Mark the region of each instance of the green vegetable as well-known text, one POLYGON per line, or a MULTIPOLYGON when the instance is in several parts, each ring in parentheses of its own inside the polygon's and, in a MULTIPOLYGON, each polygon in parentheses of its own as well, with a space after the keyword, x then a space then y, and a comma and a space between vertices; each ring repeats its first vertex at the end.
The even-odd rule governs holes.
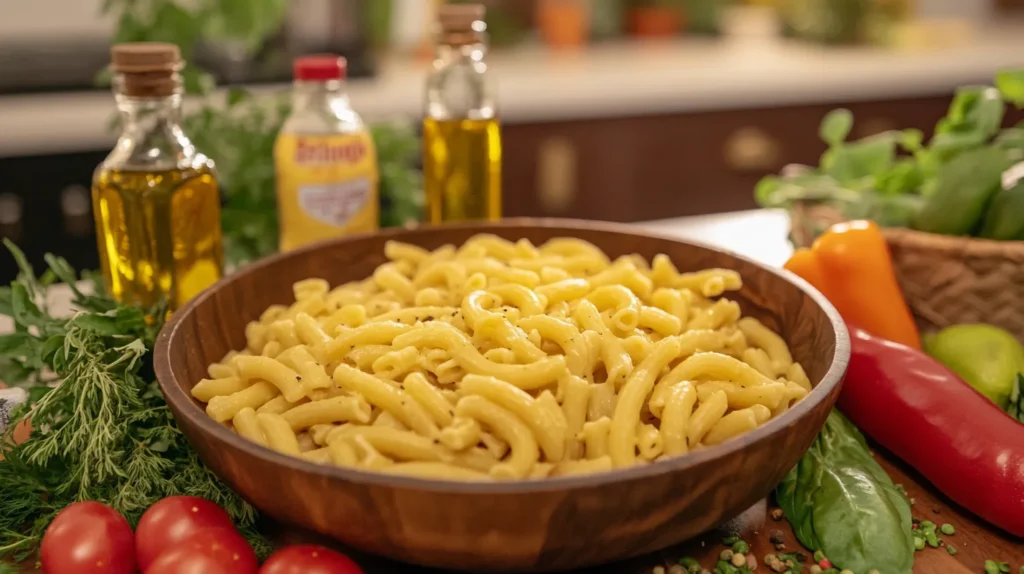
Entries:
POLYGON ((749 546, 744 540, 739 540, 733 544, 732 549, 734 552, 741 553, 745 553, 749 552, 749 546))
MULTIPOLYGON (((921 130, 888 131, 855 141, 846 141, 853 128, 853 116, 847 109, 837 109, 826 115, 819 128, 819 135, 828 147, 816 167, 787 168, 785 174, 763 178, 755 188, 755 200, 763 207, 791 208, 796 204, 827 207, 847 219, 870 218, 885 227, 913 227, 932 232, 959 235, 982 231, 983 219, 996 219, 995 213, 985 216, 991 199, 998 191, 998 172, 1024 157, 1024 123, 1012 128, 1001 129, 1007 102, 1024 107, 1024 70, 1001 72, 996 79, 996 86, 966 86, 958 89, 946 114, 936 125, 932 139, 926 143, 921 130), (1002 155, 1003 161, 990 159, 1002 155)), ((1015 221, 993 223, 993 237, 1007 236, 1015 231, 1015 221)), ((991 208, 1002 213, 1019 211, 1002 208, 1007 204, 1017 205, 1016 198, 1005 197, 991 208)))
POLYGON ((1008 562, 998 562, 994 560, 985 560, 984 567, 986 574, 997 574, 1010 572, 1010 566, 1008 562))
POLYGON ((165 309, 161 306, 147 310, 121 305, 104 296, 87 296, 75 288, 75 273, 63 259, 47 257, 51 269, 46 281, 37 280, 18 249, 5 241, 22 269, 17 281, 8 288, 0 288, 0 312, 14 318, 15 333, 4 337, 0 358, 0 380, 20 380, 29 390, 33 431, 29 440, 16 446, 11 437, 15 424, 30 413, 26 404, 12 412, 12 424, 0 441, 0 486, 0 561, 12 558, 19 560, 33 555, 49 522, 65 506, 80 499, 102 501, 122 513, 133 525, 149 505, 171 494, 206 497, 224 508, 258 551, 265 553, 269 545, 252 530, 257 513, 233 491, 221 482, 199 460, 179 430, 152 376, 151 349, 165 309), (72 287, 77 313, 70 318, 52 317, 42 302, 42 293, 50 278, 60 278, 72 287), (54 379, 43 374, 44 369, 56 374, 54 379))
POLYGON ((692 573, 699 572, 701 569, 700 563, 696 560, 691 557, 685 557, 679 560, 679 564, 687 569, 687 571, 692 573))
POLYGON ((1002 173, 1013 164, 1004 150, 986 147, 963 152, 941 168, 936 175, 937 186, 920 211, 911 220, 911 225, 916 229, 927 232, 950 235, 965 235, 970 233, 979 223, 990 200, 1000 189, 1002 173))
POLYGON ((939 529, 942 534, 949 536, 955 534, 955 527, 952 525, 947 523, 943 523, 939 529))
POLYGON ((1010 416, 1023 423, 1024 423, 1024 374, 1018 374, 1015 384, 1010 394, 1007 412, 1010 416))
POLYGON ((1024 70, 1008 70, 999 72, 996 76, 995 84, 1006 100, 1013 104, 1018 108, 1024 108, 1024 70))
POLYGON ((953 545, 947 544, 946 546, 946 550, 949 555, 956 555, 958 551, 953 545))
POLYGON ((923 341, 925 351, 956 373, 975 389, 986 396, 1002 409, 1007 407, 1011 393, 1020 373, 1024 372, 1024 349, 1013 335, 997 327, 984 324, 963 324, 949 327, 933 335, 925 336, 923 341))
MULTIPOLYGON (((1021 179, 1011 186, 1000 190, 994 197, 986 213, 979 236, 981 237, 999 240, 1024 240, 1024 179, 1021 179)), ((1023 163, 1018 167, 1024 167, 1023 163)))
POLYGON ((910 574, 913 564, 914 542, 909 501, 899 491, 871 455, 864 439, 856 427, 837 411, 833 411, 811 448, 777 488, 775 494, 778 502, 793 525, 797 538, 810 549, 822 551, 838 567, 867 573, 873 569, 890 574, 910 574))

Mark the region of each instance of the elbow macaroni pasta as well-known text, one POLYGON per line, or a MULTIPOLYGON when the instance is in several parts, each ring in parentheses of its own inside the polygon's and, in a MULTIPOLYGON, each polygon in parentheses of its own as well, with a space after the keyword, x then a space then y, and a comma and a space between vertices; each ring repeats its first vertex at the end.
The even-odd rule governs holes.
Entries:
POLYGON ((666 255, 657 255, 650 265, 636 254, 611 260, 592 244, 562 237, 536 247, 525 240, 510 242, 492 235, 477 235, 458 248, 448 245, 432 251, 393 241, 385 245, 386 262, 368 278, 332 288, 322 278, 296 282, 291 306, 274 305, 245 327, 246 349, 229 353, 191 391, 210 417, 260 445, 314 462, 402 475, 461 481, 531 479, 599 472, 657 461, 721 443, 756 428, 806 396, 813 385, 780 336, 753 317, 741 317, 739 304, 722 296, 743 286, 739 274, 722 268, 680 273, 666 255))

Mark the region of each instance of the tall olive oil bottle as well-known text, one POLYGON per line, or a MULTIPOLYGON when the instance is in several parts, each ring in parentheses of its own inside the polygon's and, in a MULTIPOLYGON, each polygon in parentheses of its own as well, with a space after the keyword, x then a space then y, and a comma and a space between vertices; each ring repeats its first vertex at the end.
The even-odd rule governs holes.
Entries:
POLYGON ((177 45, 152 43, 117 44, 111 49, 115 99, 120 115, 122 132, 115 147, 94 172, 92 198, 100 260, 107 289, 117 301, 148 306, 163 298, 173 310, 222 277, 223 256, 218 185, 213 161, 198 151, 180 126, 182 96, 181 61, 177 45))
POLYGON ((474 220, 498 220, 502 217, 501 170, 501 139, 494 89, 487 77, 484 7, 479 4, 442 5, 439 12, 440 29, 436 57, 427 82, 423 136, 424 172, 428 222, 433 223, 474 220))

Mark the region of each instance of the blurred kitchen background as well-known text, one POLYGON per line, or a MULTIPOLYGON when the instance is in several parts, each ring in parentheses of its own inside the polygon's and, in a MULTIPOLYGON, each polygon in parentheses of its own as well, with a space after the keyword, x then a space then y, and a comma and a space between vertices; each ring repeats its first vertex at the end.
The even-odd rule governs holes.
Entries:
MULTIPOLYGON (((955 86, 989 81, 998 69, 1024 66, 1024 0, 488 0, 489 65, 498 83, 503 126, 505 215, 570 217, 629 222, 755 208, 751 189, 759 178, 790 163, 815 163, 824 148, 816 133, 821 116, 838 104, 852 109, 857 120, 853 138, 894 128, 929 128, 944 114, 955 86)), ((113 100, 102 79, 112 40, 159 39, 192 45, 188 80, 194 91, 214 81, 218 87, 244 86, 261 95, 287 91, 293 56, 330 50, 348 57, 352 106, 368 120, 402 119, 419 124, 424 75, 431 56, 431 25, 438 2, 425 0, 33 0, 0 2, 0 235, 16 240, 35 262, 47 251, 61 254, 82 270, 97 267, 89 191, 92 171, 111 148, 113 100)), ((1 256, 0 281, 8 282, 16 272, 8 257, 1 256)))

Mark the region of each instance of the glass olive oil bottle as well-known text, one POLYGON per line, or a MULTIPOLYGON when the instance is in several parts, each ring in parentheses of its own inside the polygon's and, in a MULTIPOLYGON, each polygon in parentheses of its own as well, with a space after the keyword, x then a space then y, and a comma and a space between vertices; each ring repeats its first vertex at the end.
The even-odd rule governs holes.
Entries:
POLYGON ((108 291, 119 301, 147 306, 165 298, 173 310, 222 277, 223 257, 218 186, 213 162, 195 148, 180 126, 182 84, 178 72, 182 65, 177 45, 156 43, 117 44, 111 49, 115 96, 123 130, 113 151, 97 168, 93 177, 92 198, 101 266, 108 291))
POLYGON ((436 57, 427 84, 423 133, 424 172, 428 222, 432 223, 473 220, 499 220, 502 214, 501 175, 501 137, 494 90, 487 77, 484 8, 481 4, 443 5, 439 12, 440 31, 436 57))

